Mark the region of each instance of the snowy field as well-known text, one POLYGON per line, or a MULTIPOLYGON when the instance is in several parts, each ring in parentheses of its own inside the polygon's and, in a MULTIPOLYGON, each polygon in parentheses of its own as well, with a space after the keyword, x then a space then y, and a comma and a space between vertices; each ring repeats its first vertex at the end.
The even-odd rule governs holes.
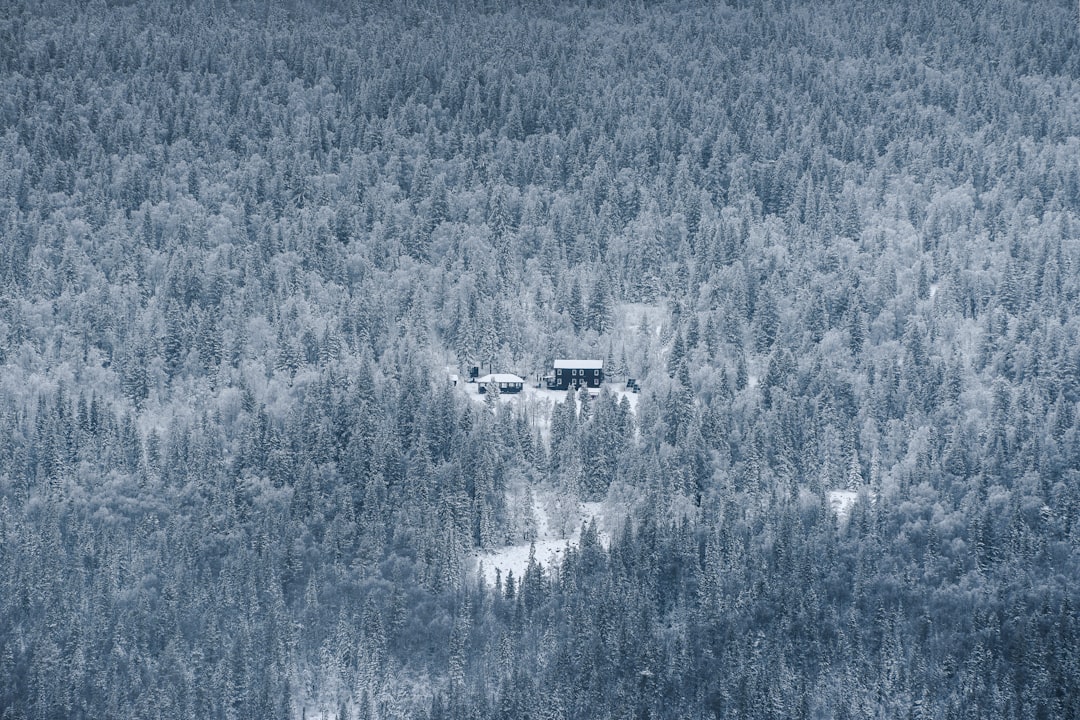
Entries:
POLYGON ((528 565, 530 552, 535 546, 535 559, 546 568, 560 562, 565 553, 567 547, 578 547, 582 524, 596 522, 600 544, 606 548, 610 541, 610 515, 602 502, 580 502, 553 494, 536 492, 534 496, 533 512, 536 525, 536 541, 513 545, 494 550, 476 552, 470 560, 469 574, 480 572, 482 567, 483 576, 488 583, 494 585, 497 572, 504 580, 511 571, 515 579, 521 580, 528 565), (563 534, 552 520, 552 514, 572 510, 572 519, 563 527, 574 527, 573 532, 563 534), (572 504, 572 508, 559 507, 564 503, 572 504))
POLYGON ((827 494, 829 506, 840 519, 845 519, 850 513, 852 507, 857 497, 857 492, 849 490, 829 490, 827 494))
MULTIPOLYGON (((846 490, 831 490, 827 492, 827 499, 830 507, 840 520, 846 520, 850 515, 852 507, 858 498, 860 491, 846 490)), ((866 492, 868 500, 872 504, 876 502, 876 493, 864 490, 860 492, 866 492)))

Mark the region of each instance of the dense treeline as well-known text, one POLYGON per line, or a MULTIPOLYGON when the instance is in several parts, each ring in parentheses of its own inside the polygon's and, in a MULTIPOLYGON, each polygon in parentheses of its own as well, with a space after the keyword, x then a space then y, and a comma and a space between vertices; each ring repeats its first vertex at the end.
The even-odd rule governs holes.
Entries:
POLYGON ((1080 90, 1074 4, 929 0, 888 6, 854 2, 618 3, 534 8, 513 3, 350 4, 3 3, 0 37, 0 717, 601 717, 1080 717, 1080 90), (485 585, 467 570, 472 553, 530 537, 533 489, 624 507, 608 543, 591 524, 563 563, 485 585), (637 408, 609 393, 582 404, 474 403, 445 379, 473 363, 533 376, 557 356, 605 357, 610 373, 643 381, 637 408), (837 489, 858 498, 839 514, 829 503, 837 489))

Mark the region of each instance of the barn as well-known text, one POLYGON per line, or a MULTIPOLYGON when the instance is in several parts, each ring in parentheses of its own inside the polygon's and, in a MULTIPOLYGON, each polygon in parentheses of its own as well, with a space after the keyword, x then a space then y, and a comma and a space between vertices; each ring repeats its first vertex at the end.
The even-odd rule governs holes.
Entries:
POLYGON ((548 389, 559 390, 566 390, 571 387, 580 387, 599 388, 603 381, 603 360, 587 359, 555 359, 553 365, 554 374, 546 377, 548 389))
POLYGON ((518 393, 522 391, 524 381, 522 377, 507 373, 496 373, 479 377, 476 381, 478 388, 478 392, 482 394, 486 393, 489 387, 494 385, 498 389, 499 393, 518 393))

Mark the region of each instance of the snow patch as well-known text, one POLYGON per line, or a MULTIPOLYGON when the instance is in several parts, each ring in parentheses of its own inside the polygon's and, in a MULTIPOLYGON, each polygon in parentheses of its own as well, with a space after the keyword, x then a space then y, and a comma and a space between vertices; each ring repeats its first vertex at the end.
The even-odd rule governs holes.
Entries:
POLYGON ((848 490, 831 490, 827 492, 828 503, 830 507, 837 516, 842 519, 846 519, 850 513, 852 507, 858 495, 857 491, 848 490))
MULTIPOLYGON (((504 582, 510 572, 517 581, 522 578, 527 568, 531 545, 517 545, 505 547, 499 550, 478 553, 476 557, 477 571, 482 567, 484 580, 494 586, 497 573, 504 582)), ((547 566, 558 563, 570 541, 564 540, 537 540, 535 544, 535 558, 540 565, 547 566)))
POLYGON ((616 396, 616 400, 619 404, 625 397, 627 400, 631 410, 636 416, 638 402, 641 394, 622 389, 608 388, 616 396))
POLYGON ((606 528, 604 504, 599 502, 579 502, 575 503, 571 534, 563 534, 553 525, 551 516, 546 505, 563 503, 567 498, 551 495, 543 496, 538 492, 534 492, 533 510, 537 534, 536 539, 527 543, 510 545, 497 549, 476 552, 472 559, 470 572, 479 572, 482 563, 483 578, 490 586, 495 584, 496 572, 504 580, 511 571, 515 579, 520 581, 528 567, 530 553, 535 547, 535 559, 541 566, 550 567, 561 562, 568 547, 576 548, 579 544, 581 527, 586 522, 596 524, 598 540, 605 549, 609 546, 610 536, 606 528))

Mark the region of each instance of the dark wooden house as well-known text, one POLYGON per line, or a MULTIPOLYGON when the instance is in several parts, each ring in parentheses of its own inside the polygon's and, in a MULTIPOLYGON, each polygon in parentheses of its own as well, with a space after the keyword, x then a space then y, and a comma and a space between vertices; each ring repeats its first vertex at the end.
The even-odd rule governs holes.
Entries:
POLYGON ((603 381, 603 360, 585 359, 556 359, 553 364, 554 374, 546 377, 548 389, 565 390, 578 387, 599 388, 603 381))
POLYGON ((499 390, 500 394, 509 393, 518 393, 522 391, 524 380, 520 377, 512 374, 504 373, 488 374, 475 380, 478 386, 478 392, 482 394, 486 393, 489 387, 494 386, 499 390))

